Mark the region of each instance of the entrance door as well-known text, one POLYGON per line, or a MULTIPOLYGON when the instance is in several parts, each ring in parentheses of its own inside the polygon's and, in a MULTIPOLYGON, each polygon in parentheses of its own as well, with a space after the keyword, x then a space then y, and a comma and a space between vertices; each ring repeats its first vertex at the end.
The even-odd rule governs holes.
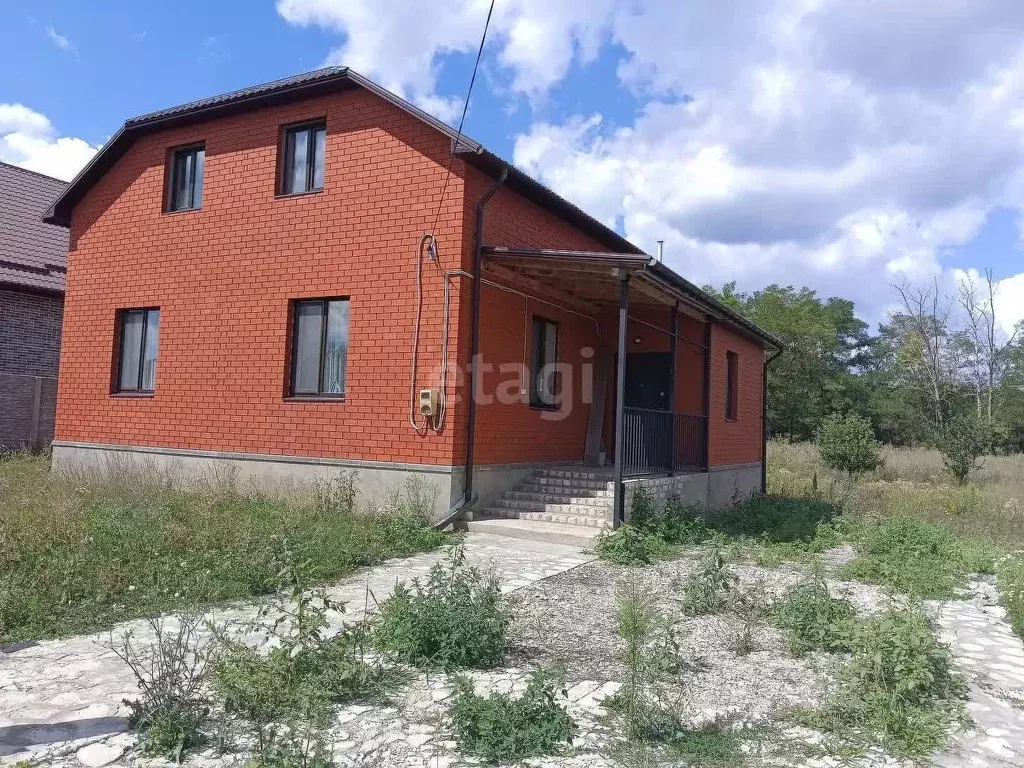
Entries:
POLYGON ((624 395, 625 412, 624 417, 624 467, 627 474, 650 474, 668 471, 671 467, 673 416, 669 410, 671 399, 672 374, 670 353, 628 353, 626 361, 626 381, 624 395))
POLYGON ((625 407, 668 411, 670 401, 670 390, 672 382, 671 353, 653 352, 649 353, 627 353, 626 366, 625 407))

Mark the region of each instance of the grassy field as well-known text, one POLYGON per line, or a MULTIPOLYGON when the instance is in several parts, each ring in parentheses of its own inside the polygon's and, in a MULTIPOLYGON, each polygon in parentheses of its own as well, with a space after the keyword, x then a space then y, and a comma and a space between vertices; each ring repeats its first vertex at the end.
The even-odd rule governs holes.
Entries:
POLYGON ((944 525, 957 535, 984 540, 1007 550, 1024 549, 1024 455, 984 458, 981 469, 966 486, 955 486, 944 472, 941 457, 937 451, 922 449, 884 449, 885 464, 878 470, 859 479, 848 496, 845 481, 821 466, 816 446, 807 443, 799 444, 771 442, 768 451, 768 492, 781 496, 800 497, 816 493, 842 503, 847 513, 857 517, 887 517, 904 516, 944 525))
POLYGON ((231 477, 212 477, 186 484, 166 474, 110 465, 102 475, 59 476, 49 473, 47 459, 17 455, 0 458, 0 644, 100 629, 127 619, 182 607, 262 594, 275 589, 282 567, 295 564, 312 583, 336 579, 362 566, 435 548, 446 538, 427 527, 427 507, 433 501, 428 489, 415 486, 371 509, 356 510, 352 478, 343 475, 331 484, 281 490, 272 496, 236 486, 231 477))

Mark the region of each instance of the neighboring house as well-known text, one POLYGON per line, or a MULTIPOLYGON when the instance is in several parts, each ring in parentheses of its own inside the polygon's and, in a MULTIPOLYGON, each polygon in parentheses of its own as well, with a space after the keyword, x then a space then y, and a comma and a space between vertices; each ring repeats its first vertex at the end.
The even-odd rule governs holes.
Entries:
POLYGON ((436 487, 438 519, 468 503, 468 509, 598 526, 620 519, 628 490, 640 480, 714 507, 762 486, 764 353, 778 342, 582 211, 465 137, 420 110, 346 68, 330 68, 129 119, 46 214, 46 221, 71 228, 70 259, 54 462, 57 467, 121 456, 170 464, 182 471, 228 464, 264 483, 287 477, 314 477, 354 468, 364 494, 384 493, 418 477, 436 487), (470 384, 475 349, 481 362, 475 384, 470 384), (573 477, 556 468, 587 464, 573 477))
POLYGON ((62 311, 68 234, 66 228, 42 222, 42 215, 67 186, 66 182, 0 162, 0 450, 23 449, 43 450, 53 437, 57 371, 60 352, 62 311))

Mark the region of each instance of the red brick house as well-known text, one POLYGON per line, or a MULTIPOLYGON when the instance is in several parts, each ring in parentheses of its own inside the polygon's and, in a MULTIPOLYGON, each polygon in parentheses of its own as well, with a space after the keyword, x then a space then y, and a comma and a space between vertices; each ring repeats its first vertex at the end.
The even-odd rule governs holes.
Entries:
POLYGON ((53 437, 66 258, 69 234, 65 228, 42 222, 42 214, 67 185, 64 181, 0 162, 0 450, 44 450, 53 437))
POLYGON ((763 460, 763 377, 767 353, 777 342, 608 228, 477 144, 347 68, 329 68, 128 120, 47 212, 46 221, 71 228, 54 465, 58 467, 119 456, 171 464, 184 471, 223 463, 259 479, 323 476, 353 468, 367 496, 422 476, 436 488, 438 519, 459 511, 599 526, 619 520, 631 486, 643 481, 713 506, 761 487, 763 460))

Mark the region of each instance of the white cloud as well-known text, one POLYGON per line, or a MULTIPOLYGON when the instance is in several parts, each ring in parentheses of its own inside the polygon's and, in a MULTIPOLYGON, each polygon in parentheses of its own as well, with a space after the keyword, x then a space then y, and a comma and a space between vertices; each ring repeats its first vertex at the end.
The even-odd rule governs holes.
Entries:
MULTIPOLYGON (((514 161, 608 224, 621 220, 629 237, 648 250, 664 238, 668 262, 698 282, 736 279, 747 288, 774 282, 805 284, 852 298, 875 320, 890 300, 887 283, 903 279, 952 279, 942 260, 949 250, 970 242, 994 207, 1024 208, 1024 4, 1018 0, 891 0, 881 3, 852 0, 670 0, 566 2, 547 0, 498 0, 486 62, 512 97, 538 102, 574 68, 602 54, 618 56, 618 87, 629 89, 642 103, 641 113, 622 124, 609 114, 579 114, 558 123, 538 122, 514 141, 514 161)), ((488 0, 279 0, 276 9, 291 24, 322 26, 340 34, 329 60, 350 65, 450 120, 459 103, 437 95, 438 74, 449 53, 474 55, 488 0)), ((1005 305, 1024 306, 1024 279, 1005 282, 1005 305)))
POLYGON ((75 53, 75 47, 71 41, 65 36, 58 33, 51 24, 46 27, 45 32, 47 36, 59 50, 75 53))
POLYGON ((1002 331, 1008 335, 1012 334, 1017 324, 1024 320, 1024 273, 1020 273, 999 281, 995 300, 996 310, 996 317, 1001 327, 1002 331))
POLYGON ((0 103, 0 160, 60 179, 69 180, 88 162, 98 149, 82 139, 58 136, 55 128, 47 117, 23 105, 0 103))

